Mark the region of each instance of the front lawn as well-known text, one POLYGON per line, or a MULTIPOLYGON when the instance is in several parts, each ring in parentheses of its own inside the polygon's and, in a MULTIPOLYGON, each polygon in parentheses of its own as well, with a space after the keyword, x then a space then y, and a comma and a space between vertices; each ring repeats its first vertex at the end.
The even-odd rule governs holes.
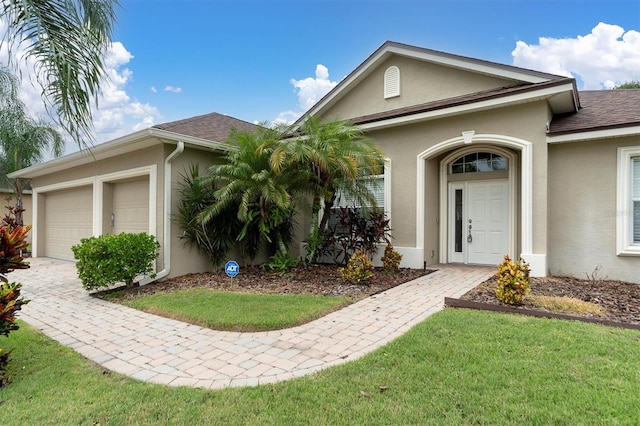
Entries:
POLYGON ((351 300, 345 297, 298 295, 253 294, 218 291, 202 288, 192 288, 142 296, 132 300, 123 300, 122 303, 128 306, 161 316, 167 317, 218 330, 239 331, 261 331, 281 329, 295 326, 311 321, 349 304, 351 300))
POLYGON ((447 309, 432 316, 398 339, 361 359, 295 380, 252 388, 238 388, 216 391, 188 388, 174 388, 140 382, 106 371, 22 324, 22 328, 11 334, 5 346, 14 350, 10 367, 13 383, 0 391, 1 423, 5 425, 45 424, 164 425, 236 424, 241 425, 452 424, 488 424, 511 425, 534 424, 638 424, 640 408, 640 332, 581 323, 475 311, 447 309))

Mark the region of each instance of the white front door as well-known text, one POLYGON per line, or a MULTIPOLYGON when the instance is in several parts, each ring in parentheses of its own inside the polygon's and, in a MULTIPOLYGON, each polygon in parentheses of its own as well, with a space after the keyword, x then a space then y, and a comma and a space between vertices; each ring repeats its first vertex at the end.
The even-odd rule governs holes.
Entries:
POLYGON ((497 265, 503 260, 504 255, 509 253, 509 187, 507 179, 460 182, 449 183, 449 262, 476 264, 497 265))

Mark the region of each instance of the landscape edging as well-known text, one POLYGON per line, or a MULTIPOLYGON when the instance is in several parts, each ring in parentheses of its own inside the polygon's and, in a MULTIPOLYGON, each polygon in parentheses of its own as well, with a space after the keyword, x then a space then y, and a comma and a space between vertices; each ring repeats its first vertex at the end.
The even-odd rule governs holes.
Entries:
POLYGON ((541 318, 561 319, 566 320, 572 320, 620 328, 629 329, 640 330, 640 324, 631 324, 623 323, 607 320, 555 313, 532 309, 520 309, 512 307, 494 304, 478 302, 460 299, 445 297, 444 304, 447 307, 471 309, 498 312, 512 313, 541 318))

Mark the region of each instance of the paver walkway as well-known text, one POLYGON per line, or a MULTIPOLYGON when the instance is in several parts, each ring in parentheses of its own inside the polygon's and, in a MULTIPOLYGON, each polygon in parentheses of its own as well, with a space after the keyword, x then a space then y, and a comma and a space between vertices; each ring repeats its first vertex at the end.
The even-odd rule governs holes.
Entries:
POLYGON ((23 283, 23 295, 32 301, 23 307, 19 317, 54 339, 108 369, 143 381, 179 386, 183 385, 216 389, 231 386, 248 386, 276 382, 301 376, 357 358, 393 340, 430 315, 443 307, 444 296, 458 297, 491 275, 495 269, 485 267, 443 266, 436 272, 368 298, 307 324, 284 330, 249 333, 216 331, 153 315, 88 296, 77 277, 74 264, 45 259, 31 259, 31 269, 12 272, 10 279, 23 283))

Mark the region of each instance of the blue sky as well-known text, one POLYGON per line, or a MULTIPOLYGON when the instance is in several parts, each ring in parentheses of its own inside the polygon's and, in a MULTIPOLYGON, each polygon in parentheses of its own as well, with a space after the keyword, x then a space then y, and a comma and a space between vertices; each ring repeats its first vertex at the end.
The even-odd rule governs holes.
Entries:
POLYGON ((389 1, 353 0, 349 1, 325 0, 272 1, 268 0, 122 0, 113 39, 114 46, 107 61, 111 68, 112 84, 106 88, 96 116, 97 141, 103 141, 155 124, 212 112, 227 114, 251 122, 295 119, 307 106, 333 86, 363 61, 386 40, 390 40, 487 60, 576 76, 583 87, 601 88, 612 82, 640 80, 640 0, 513 0, 507 1, 409 0, 389 1))

